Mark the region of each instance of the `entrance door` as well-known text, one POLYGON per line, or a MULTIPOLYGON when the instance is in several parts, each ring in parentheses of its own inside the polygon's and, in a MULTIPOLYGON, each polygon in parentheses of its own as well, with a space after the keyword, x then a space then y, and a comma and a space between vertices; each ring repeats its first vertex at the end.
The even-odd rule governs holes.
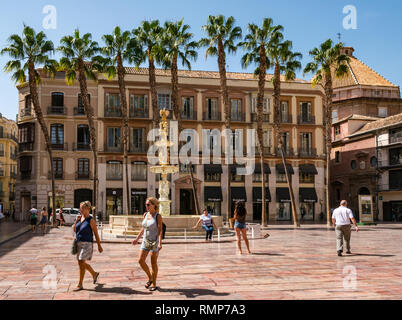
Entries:
POLYGON ((196 214, 195 209, 193 193, 191 189, 180 189, 180 214, 183 215, 194 215, 196 214))
POLYGON ((74 208, 80 208, 80 203, 86 201, 90 201, 92 204, 92 190, 88 189, 78 189, 74 191, 74 208))
MULTIPOLYGON (((260 223, 262 220, 262 202, 254 202, 253 205, 253 222, 260 223)), ((267 201, 266 206, 266 217, 268 221, 269 213, 269 204, 267 201)))
POLYGON ((132 194, 131 197, 131 214, 134 215, 141 215, 146 212, 145 204, 147 196, 146 194, 142 194, 136 193, 138 194, 132 194))
POLYGON ((29 210, 31 209, 31 196, 29 195, 23 195, 21 198, 21 219, 23 222, 26 218, 27 220, 29 210))

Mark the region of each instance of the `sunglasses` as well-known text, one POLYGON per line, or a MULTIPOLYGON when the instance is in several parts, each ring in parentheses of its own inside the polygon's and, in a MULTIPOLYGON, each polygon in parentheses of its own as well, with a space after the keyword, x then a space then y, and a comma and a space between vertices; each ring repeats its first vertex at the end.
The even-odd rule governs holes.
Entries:
POLYGON ((147 207, 151 206, 151 204, 149 203, 147 203, 146 206, 147 207))

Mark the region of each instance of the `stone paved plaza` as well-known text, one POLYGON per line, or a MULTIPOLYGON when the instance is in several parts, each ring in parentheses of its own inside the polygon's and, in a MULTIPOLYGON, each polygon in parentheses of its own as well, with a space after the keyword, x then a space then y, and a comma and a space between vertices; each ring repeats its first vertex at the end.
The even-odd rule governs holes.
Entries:
POLYGON ((294 230, 289 226, 273 226, 269 228, 270 238, 251 241, 252 255, 237 255, 233 238, 222 242, 205 243, 197 240, 187 243, 166 241, 159 257, 159 281, 160 291, 150 292, 143 287, 147 279, 137 263, 139 247, 124 243, 103 243, 104 252, 100 255, 96 250, 91 264, 100 274, 98 285, 94 285, 88 272, 84 283, 85 291, 73 292, 78 280, 78 267, 74 256, 70 254, 72 235, 70 227, 52 229, 45 235, 27 233, 0 246, 0 299, 180 299, 365 299, 402 299, 402 224, 363 226, 358 233, 352 232, 352 255, 337 257, 335 247, 335 231, 329 231, 323 225, 304 225, 300 230, 294 230), (43 288, 44 269, 47 265, 56 267, 57 287, 48 289, 43 288), (356 282, 352 281, 356 271, 356 282))

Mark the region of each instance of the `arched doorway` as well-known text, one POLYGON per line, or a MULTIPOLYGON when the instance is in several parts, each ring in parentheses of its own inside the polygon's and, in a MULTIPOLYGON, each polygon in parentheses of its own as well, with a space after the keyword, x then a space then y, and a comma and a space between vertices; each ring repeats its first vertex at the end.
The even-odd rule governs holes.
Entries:
POLYGON ((80 207, 80 203, 86 201, 90 201, 92 204, 92 190, 88 189, 78 189, 74 191, 74 208, 78 208, 80 207))
POLYGON ((364 187, 363 187, 359 189, 359 193, 357 194, 362 195, 370 195, 370 192, 368 188, 364 187))

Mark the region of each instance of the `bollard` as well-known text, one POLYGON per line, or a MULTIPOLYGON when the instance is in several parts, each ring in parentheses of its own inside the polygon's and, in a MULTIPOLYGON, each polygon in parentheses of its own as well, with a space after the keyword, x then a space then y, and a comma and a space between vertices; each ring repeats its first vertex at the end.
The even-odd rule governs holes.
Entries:
POLYGON ((218 242, 220 242, 220 228, 218 228, 217 232, 218 230, 218 242))
POLYGON ((184 229, 184 234, 185 242, 187 239, 187 231, 188 230, 184 229))
POLYGON ((125 234, 124 238, 126 242, 127 230, 127 226, 125 226, 124 236, 125 234))
POLYGON ((254 239, 254 227, 251 228, 252 234, 252 239, 254 239))

